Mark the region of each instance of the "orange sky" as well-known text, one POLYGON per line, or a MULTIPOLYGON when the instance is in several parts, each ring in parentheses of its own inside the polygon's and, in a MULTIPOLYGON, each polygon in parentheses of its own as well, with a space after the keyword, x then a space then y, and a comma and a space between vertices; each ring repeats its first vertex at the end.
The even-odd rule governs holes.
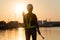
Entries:
MULTIPOLYGON (((34 1, 30 0, 0 0, 0 20, 11 21, 11 20, 15 20, 15 12, 12 10, 13 6, 14 5, 18 3, 23 4, 26 6, 26 5, 30 3, 33 4, 34 7, 33 12, 34 13, 37 15, 38 20, 43 20, 48 19, 49 20, 50 19, 52 21, 60 21, 60 0, 32 0, 34 1)), ((16 13, 17 18, 16 16, 16 20, 20 21, 21 23, 22 21, 22 16, 20 14, 18 17, 16 13)))

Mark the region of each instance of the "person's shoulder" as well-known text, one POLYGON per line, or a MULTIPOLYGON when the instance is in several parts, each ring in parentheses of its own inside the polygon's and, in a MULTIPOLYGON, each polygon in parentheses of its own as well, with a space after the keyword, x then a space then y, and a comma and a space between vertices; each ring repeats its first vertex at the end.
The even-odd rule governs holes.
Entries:
POLYGON ((27 14, 24 15, 27 16, 27 14))
POLYGON ((36 14, 32 13, 32 15, 36 17, 36 14))
POLYGON ((28 13, 24 14, 27 15, 28 15, 28 13))

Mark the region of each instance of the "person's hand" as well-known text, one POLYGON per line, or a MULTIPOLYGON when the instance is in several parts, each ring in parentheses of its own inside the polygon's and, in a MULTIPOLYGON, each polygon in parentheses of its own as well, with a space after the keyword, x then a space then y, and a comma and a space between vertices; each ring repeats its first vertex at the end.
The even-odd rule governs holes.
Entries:
POLYGON ((41 34, 42 39, 44 39, 44 38, 41 34))
POLYGON ((45 38, 43 37, 42 37, 43 39, 45 38))
POLYGON ((24 10, 22 14, 24 16, 25 15, 24 10))

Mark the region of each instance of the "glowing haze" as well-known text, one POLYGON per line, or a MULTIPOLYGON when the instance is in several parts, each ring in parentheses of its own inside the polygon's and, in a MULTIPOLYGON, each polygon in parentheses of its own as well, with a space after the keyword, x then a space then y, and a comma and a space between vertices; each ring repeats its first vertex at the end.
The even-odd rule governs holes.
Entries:
POLYGON ((33 4, 34 7, 33 12, 34 13, 37 15, 38 20, 43 20, 47 19, 53 21, 59 21, 60 19, 60 0, 32 0, 34 1, 30 0, 0 0, 0 20, 10 21, 13 20, 13 21, 16 20, 20 22, 23 22, 22 18, 23 20, 22 15, 23 10, 26 14, 27 11, 26 8, 26 5, 30 3, 33 4))

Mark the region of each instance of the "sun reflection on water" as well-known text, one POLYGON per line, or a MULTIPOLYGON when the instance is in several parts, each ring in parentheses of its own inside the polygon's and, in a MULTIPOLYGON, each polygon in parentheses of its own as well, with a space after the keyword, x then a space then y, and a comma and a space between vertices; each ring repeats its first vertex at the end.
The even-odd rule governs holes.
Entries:
POLYGON ((18 28, 18 34, 19 34, 17 39, 20 40, 25 40, 25 32, 24 28, 18 28))

